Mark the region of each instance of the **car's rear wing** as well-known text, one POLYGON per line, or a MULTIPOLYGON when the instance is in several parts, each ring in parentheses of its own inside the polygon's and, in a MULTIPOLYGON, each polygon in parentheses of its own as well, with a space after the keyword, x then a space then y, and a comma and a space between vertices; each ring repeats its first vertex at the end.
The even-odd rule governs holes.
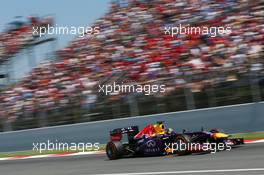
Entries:
POLYGON ((118 128, 111 131, 110 130, 110 135, 111 141, 120 141, 122 139, 122 135, 125 134, 127 134, 128 138, 128 141, 131 141, 134 137, 139 131, 138 126, 129 126, 131 127, 118 128))
POLYGON ((134 132, 138 132, 139 130, 138 131, 138 126, 129 126, 131 127, 118 128, 111 131, 110 130, 110 135, 119 134, 124 134, 134 132))

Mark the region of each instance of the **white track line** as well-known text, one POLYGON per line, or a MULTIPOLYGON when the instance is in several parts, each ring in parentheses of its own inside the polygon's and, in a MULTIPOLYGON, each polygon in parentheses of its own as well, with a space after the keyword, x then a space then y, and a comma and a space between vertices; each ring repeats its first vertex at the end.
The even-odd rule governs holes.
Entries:
POLYGON ((264 168, 252 168, 250 169, 228 169, 210 170, 199 170, 181 171, 176 171, 158 172, 148 172, 130 173, 121 173, 103 174, 93 174, 96 175, 154 175, 171 174, 188 174, 193 173, 191 174, 204 173, 218 173, 235 172, 247 172, 260 171, 264 171, 264 168))
POLYGON ((105 154, 105 152, 103 151, 92 151, 90 152, 84 152, 70 153, 54 154, 39 155, 29 156, 20 156, 10 157, 0 158, 0 161, 10 160, 14 160, 31 159, 45 158, 50 157, 66 157, 73 156, 88 155, 105 154))
POLYGON ((249 140, 246 140, 245 142, 246 144, 257 143, 264 143, 264 139, 259 139, 261 140, 251 140, 253 141, 249 140))

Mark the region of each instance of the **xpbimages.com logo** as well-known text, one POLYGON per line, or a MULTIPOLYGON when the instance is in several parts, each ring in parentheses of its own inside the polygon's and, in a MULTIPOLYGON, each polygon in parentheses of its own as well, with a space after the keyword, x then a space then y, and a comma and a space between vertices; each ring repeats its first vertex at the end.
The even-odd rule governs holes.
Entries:
POLYGON ((231 148, 231 144, 225 143, 202 143, 204 144, 196 143, 186 143, 181 141, 174 143, 165 143, 165 150, 172 153, 178 152, 182 152, 188 150, 186 151, 195 152, 206 152, 215 153, 218 151, 223 151, 225 150, 230 151, 232 147, 231 148))
POLYGON ((114 82, 113 84, 103 85, 99 85, 99 93, 103 93, 106 95, 116 94, 123 93, 142 93, 145 95, 150 95, 156 93, 161 93, 165 92, 165 85, 159 85, 151 84, 153 85, 148 84, 140 85, 141 84, 136 85, 132 84, 117 84, 114 82))
POLYGON ((232 33, 232 31, 231 27, 227 26, 228 27, 219 26, 215 27, 201 26, 196 26, 184 25, 180 24, 177 26, 165 26, 164 29, 164 33, 165 35, 169 35, 172 37, 182 35, 206 35, 211 37, 215 37, 218 35, 228 35, 232 33))
POLYGON ((81 26, 75 27, 77 26, 58 26, 56 23, 54 26, 49 24, 46 26, 42 26, 40 27, 36 26, 32 27, 32 33, 34 36, 38 36, 41 37, 47 35, 78 35, 79 37, 83 37, 86 35, 96 35, 100 33, 100 27, 81 26))
POLYGON ((49 140, 46 141, 48 142, 35 142, 32 144, 33 148, 32 150, 37 152, 42 153, 46 151, 76 151, 80 152, 91 151, 98 151, 100 148, 100 143, 95 143, 85 142, 87 143, 81 142, 76 143, 74 142, 69 142, 71 143, 65 142, 61 142, 57 140, 53 141, 49 140))

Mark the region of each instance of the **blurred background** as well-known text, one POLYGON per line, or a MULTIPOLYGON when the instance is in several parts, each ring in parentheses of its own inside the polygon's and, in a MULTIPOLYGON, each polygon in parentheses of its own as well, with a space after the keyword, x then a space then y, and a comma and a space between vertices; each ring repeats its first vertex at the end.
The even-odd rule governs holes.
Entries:
MULTIPOLYGON (((72 12, 56 9, 62 4, 46 4, 46 10, 37 13, 38 9, 44 9, 41 5, 34 11, 25 12, 22 17, 14 11, 8 15, 13 15, 14 19, 4 19, 6 25, 1 27, 0 40, 0 131, 6 131, 67 124, 126 117, 197 109, 264 101, 264 73, 263 69, 264 53, 264 2, 260 0, 251 1, 247 0, 116 0, 114 1, 101 1, 97 3, 92 1, 84 1, 76 5, 83 6, 87 13, 81 14, 75 12, 82 10, 72 7, 72 12), (32 26, 44 26, 66 24, 70 26, 100 26, 100 34, 93 36, 88 35, 82 38, 65 36, 48 35, 44 37, 32 36, 32 26), (231 27, 232 31, 230 35, 212 37, 205 35, 184 35, 172 37, 164 34, 164 26, 178 24, 196 26, 215 26, 231 27), (114 93, 107 95, 98 92, 99 86, 114 83, 136 84, 166 85, 166 93, 155 93, 147 96, 142 93, 114 93)), ((34 4, 24 4, 26 6, 34 6, 34 4)))

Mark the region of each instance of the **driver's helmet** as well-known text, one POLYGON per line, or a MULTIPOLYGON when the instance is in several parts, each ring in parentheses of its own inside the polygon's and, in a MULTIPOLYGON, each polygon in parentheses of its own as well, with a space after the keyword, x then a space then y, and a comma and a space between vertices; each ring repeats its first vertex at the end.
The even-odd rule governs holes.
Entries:
POLYGON ((163 121, 161 121, 157 122, 155 125, 154 123, 154 127, 156 134, 165 134, 166 132, 166 130, 165 125, 163 121))

